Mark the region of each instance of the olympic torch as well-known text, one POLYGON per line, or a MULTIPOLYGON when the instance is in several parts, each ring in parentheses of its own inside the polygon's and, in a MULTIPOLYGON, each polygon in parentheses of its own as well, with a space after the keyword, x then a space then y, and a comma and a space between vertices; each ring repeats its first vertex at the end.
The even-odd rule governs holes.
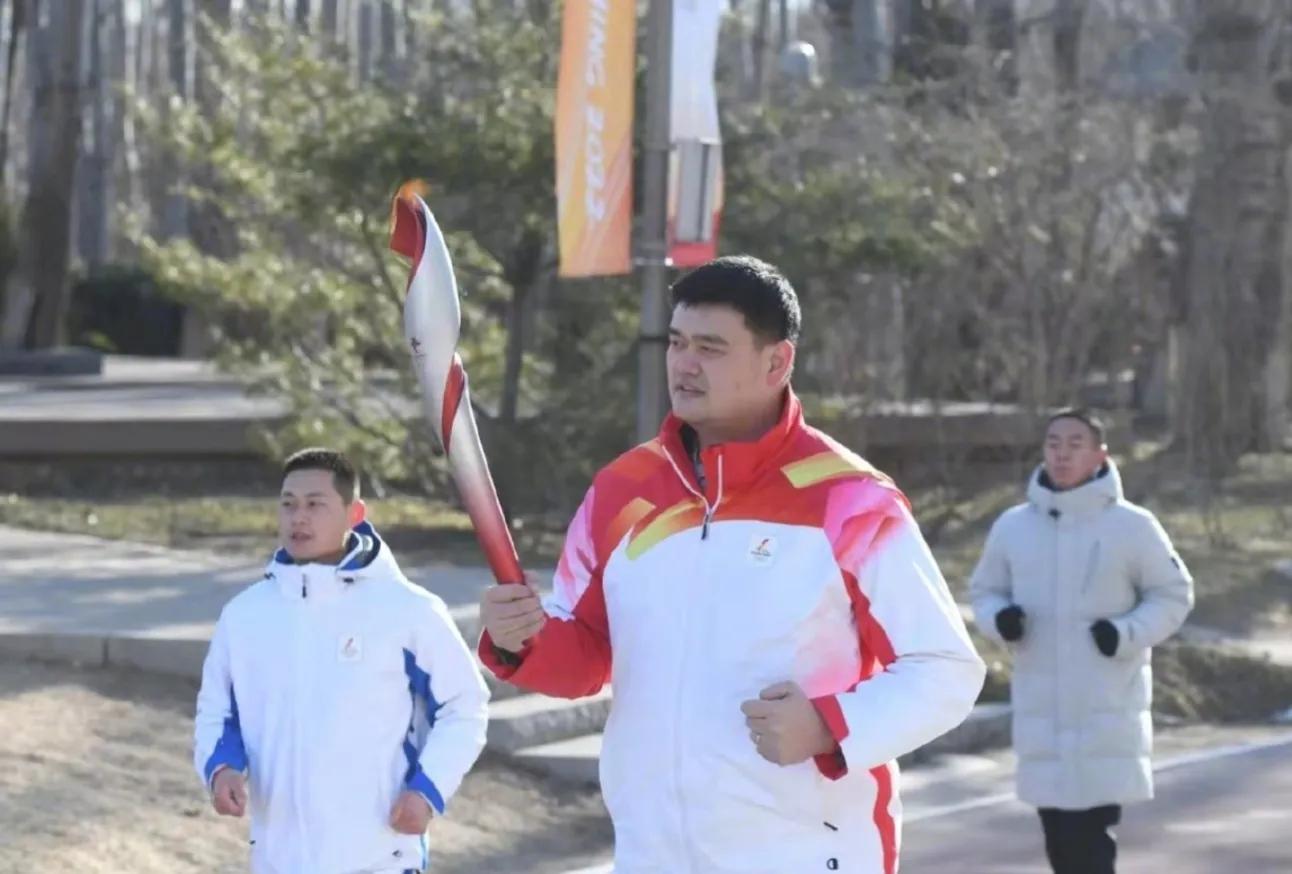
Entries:
POLYGON ((524 579, 517 552, 503 514, 480 440, 469 396, 466 371, 456 350, 459 339, 461 318, 458 290, 448 248, 434 217, 421 195, 423 186, 413 181, 401 187, 392 206, 391 249, 412 260, 404 306, 405 337, 420 386, 424 412, 448 459, 450 471, 496 581, 500 583, 522 583, 524 579))

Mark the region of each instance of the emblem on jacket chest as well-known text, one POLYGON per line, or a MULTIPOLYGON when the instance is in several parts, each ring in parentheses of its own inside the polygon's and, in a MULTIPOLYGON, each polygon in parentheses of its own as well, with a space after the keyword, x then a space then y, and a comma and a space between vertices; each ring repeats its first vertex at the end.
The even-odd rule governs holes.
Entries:
POLYGON ((755 565, 771 565, 775 559, 777 544, 776 538, 759 535, 754 535, 751 539, 748 554, 750 562, 755 565))
POLYGON ((362 644, 361 640, 357 635, 351 634, 342 634, 338 640, 338 660, 344 662, 352 662, 359 661, 362 656, 362 644))

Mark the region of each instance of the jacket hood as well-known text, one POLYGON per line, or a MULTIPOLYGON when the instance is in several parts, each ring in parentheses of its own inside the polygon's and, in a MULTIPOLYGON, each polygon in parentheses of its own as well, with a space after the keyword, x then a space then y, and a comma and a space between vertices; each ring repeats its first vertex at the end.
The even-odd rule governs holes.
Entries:
POLYGON ((1097 512, 1123 499, 1123 489, 1118 469, 1112 460, 1108 459, 1093 479, 1078 487, 1063 491, 1055 491, 1043 466, 1039 464, 1031 476, 1027 489, 1027 501, 1042 512, 1057 517, 1061 515, 1083 515, 1097 512))
MULTIPOLYGON (((355 580, 376 573, 398 573, 398 568, 388 547, 380 537, 371 523, 365 520, 352 528, 347 539, 347 553, 335 566, 335 570, 355 580)), ((286 566, 298 565, 284 547, 275 551, 266 567, 266 577, 272 577, 277 570, 286 566)), ((322 567, 316 563, 307 563, 318 567, 322 567)))

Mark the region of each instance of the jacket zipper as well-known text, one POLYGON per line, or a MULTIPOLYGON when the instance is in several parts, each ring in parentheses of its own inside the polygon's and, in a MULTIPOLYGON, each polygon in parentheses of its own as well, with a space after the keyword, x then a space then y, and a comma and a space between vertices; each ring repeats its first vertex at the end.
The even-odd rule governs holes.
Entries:
MULTIPOLYGON (((305 636, 309 633, 311 626, 304 614, 297 614, 298 623, 295 636, 294 688, 296 693, 293 703, 294 718, 293 733, 293 759, 296 778, 293 794, 296 824, 303 846, 308 846, 303 788, 306 775, 302 727, 303 723, 302 700, 309 695, 304 686, 304 679, 307 667, 305 636)), ((301 574, 302 609, 306 608, 307 588, 307 573, 302 569, 301 574)))
POLYGON ((722 500, 724 487, 724 459, 722 454, 718 453, 718 486, 714 503, 710 504, 705 495, 692 485, 674 459, 671 452, 666 449, 664 454, 681 482, 688 492, 699 499, 705 507, 701 540, 707 540, 710 524, 722 500))

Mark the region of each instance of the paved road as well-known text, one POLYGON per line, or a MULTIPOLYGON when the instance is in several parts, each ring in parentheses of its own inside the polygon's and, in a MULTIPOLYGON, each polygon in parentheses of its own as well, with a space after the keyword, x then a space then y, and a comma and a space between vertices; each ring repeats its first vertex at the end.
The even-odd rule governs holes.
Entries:
MULTIPOLYGON (((1292 874, 1292 730, 1285 726, 1198 727, 1160 734, 1156 801, 1127 808, 1118 833, 1121 850, 1118 869, 1123 874, 1292 874)), ((906 814, 901 874, 1048 874, 1036 812, 1012 798, 1012 757, 1006 752, 987 756, 953 756, 929 768, 913 768, 902 775, 906 814)), ((612 874, 608 864, 568 872, 572 874, 612 874)))
MULTIPOLYGON (((35 532, 0 525, 0 632, 117 635, 208 641, 223 605, 243 588, 260 579, 268 557, 222 556, 207 552, 168 549, 164 547, 76 535, 35 532)), ((410 579, 439 594, 450 607, 465 615, 473 613, 481 588, 492 581, 487 568, 438 565, 404 568, 410 579)))
MULTIPOLYGON (((1158 773, 1158 797, 1154 802, 1127 807, 1118 835, 1121 848, 1118 871, 1149 874, 1276 874, 1292 872, 1292 842, 1287 838, 1292 824, 1292 737, 1284 736, 1277 746, 1258 747, 1239 752, 1231 748, 1202 754, 1158 773)), ((1034 811, 1015 801, 928 817, 910 824, 906 830, 902 874, 1042 874, 1046 871, 1040 827, 1034 811)))

